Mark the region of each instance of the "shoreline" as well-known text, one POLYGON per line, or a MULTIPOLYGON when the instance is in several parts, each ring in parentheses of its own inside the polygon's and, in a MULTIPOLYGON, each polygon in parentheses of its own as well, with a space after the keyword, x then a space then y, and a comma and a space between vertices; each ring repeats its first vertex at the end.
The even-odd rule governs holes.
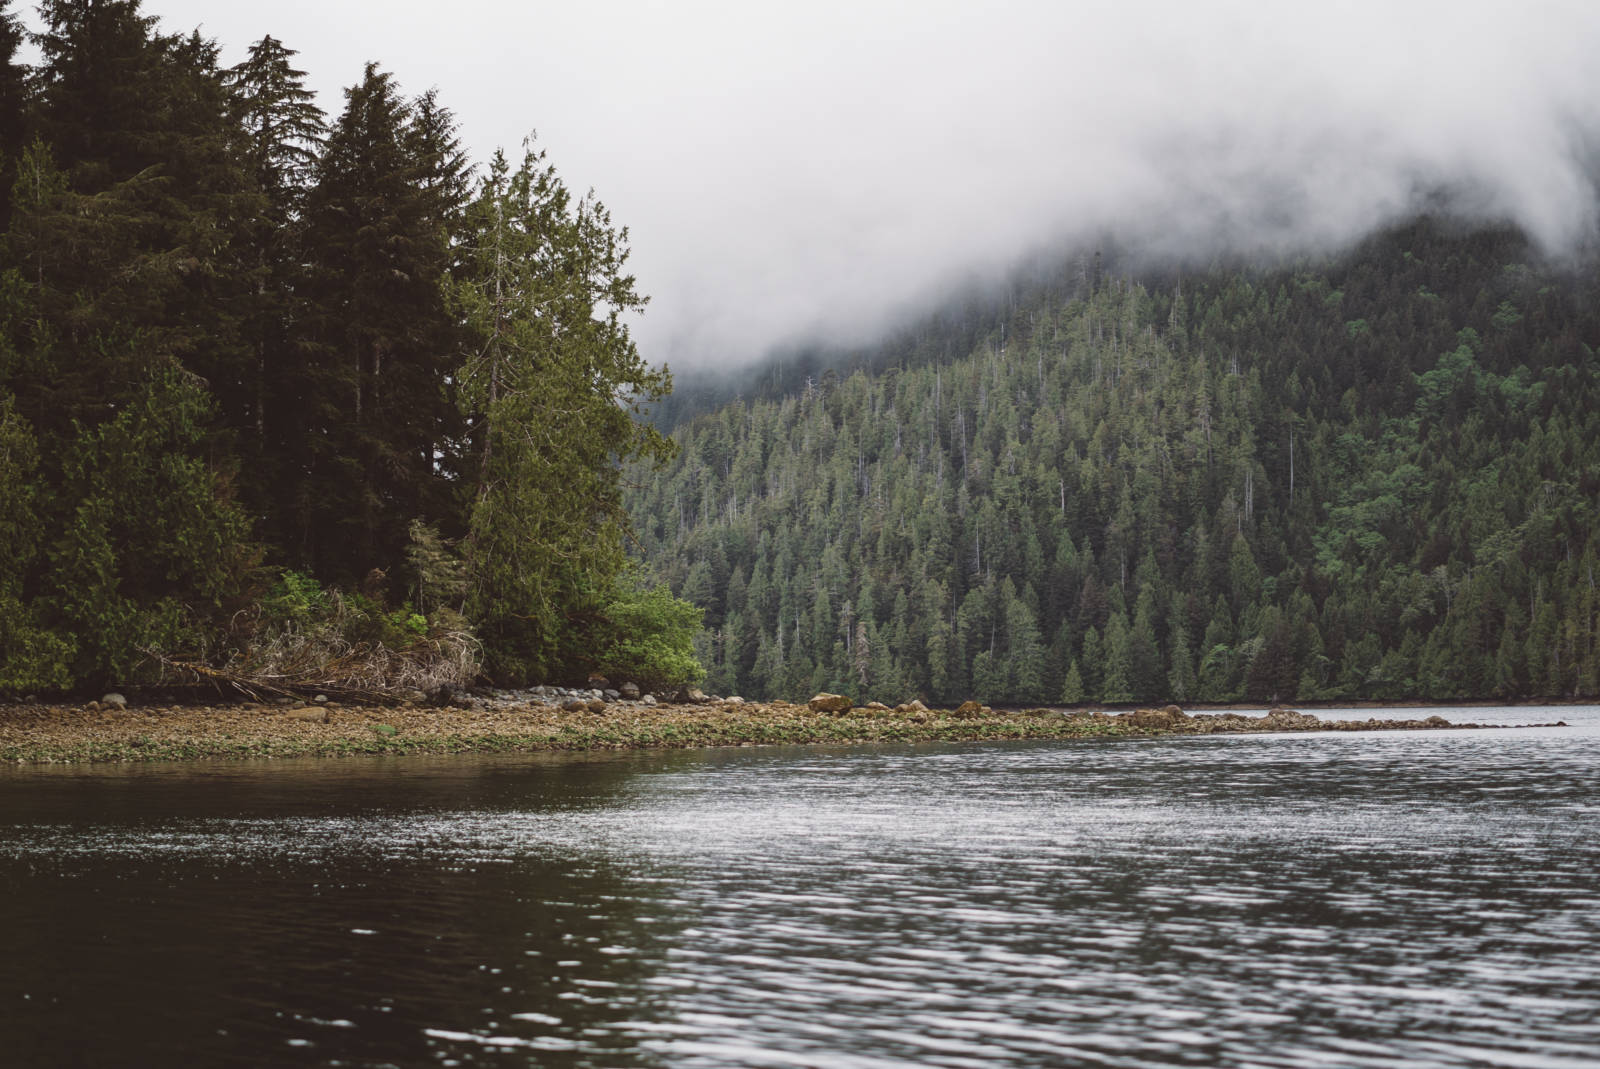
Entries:
POLYGON ((1050 709, 996 710, 970 703, 960 709, 854 707, 838 714, 782 702, 711 701, 700 703, 591 702, 578 709, 532 700, 459 707, 232 704, 212 706, 174 705, 102 706, 0 705, 0 765, 19 766, 91 763, 226 760, 375 755, 495 753, 716 747, 721 746, 1152 737, 1166 735, 1483 728, 1497 725, 1449 722, 1437 716, 1413 720, 1330 721, 1289 709, 1189 713, 1175 706, 1119 712, 1050 709))

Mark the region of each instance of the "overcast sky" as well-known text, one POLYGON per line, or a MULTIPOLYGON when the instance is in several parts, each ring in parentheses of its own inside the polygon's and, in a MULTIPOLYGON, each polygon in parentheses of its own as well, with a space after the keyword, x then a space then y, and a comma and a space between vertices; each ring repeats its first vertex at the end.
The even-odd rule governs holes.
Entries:
POLYGON ((248 43, 269 32, 296 50, 330 113, 367 59, 378 60, 412 94, 436 85, 477 161, 535 130, 569 186, 594 189, 632 233, 635 272, 654 302, 634 332, 647 356, 679 366, 754 358, 771 345, 810 335, 857 341, 953 280, 1000 269, 1021 255, 1106 226, 1176 248, 1343 242, 1405 209, 1416 189, 1449 182, 1487 214, 1514 216, 1555 251, 1592 228, 1592 198, 1574 161, 1600 110, 1600 4, 1592 0, 1290 2, 1286 0, 1150 0, 947 3, 942 2, 646 0, 145 0, 169 31, 201 27, 237 63, 248 43))

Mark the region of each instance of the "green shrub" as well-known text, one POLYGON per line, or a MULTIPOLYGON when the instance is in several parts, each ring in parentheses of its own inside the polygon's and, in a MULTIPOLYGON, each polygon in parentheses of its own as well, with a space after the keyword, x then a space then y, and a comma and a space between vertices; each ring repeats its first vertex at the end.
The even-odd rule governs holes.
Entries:
POLYGON ((60 483, 54 490, 56 526, 44 535, 47 549, 37 599, 50 630, 77 652, 71 669, 77 683, 138 680, 155 672, 144 651, 155 649, 202 658, 221 630, 257 556, 246 516, 231 500, 225 479, 209 463, 208 435, 215 408, 204 382, 173 365, 158 365, 109 418, 95 425, 75 425, 75 436, 62 458, 60 483))
POLYGON ((0 392, 0 692, 57 691, 69 689, 73 683, 72 665, 78 652, 71 638, 41 626, 26 594, 27 579, 39 558, 43 526, 38 515, 38 488, 34 480, 40 457, 31 426, 16 411, 11 395, 0 392))
POLYGON ((595 646, 598 671, 615 682, 631 681, 650 691, 699 682, 705 678, 705 670, 694 655, 693 640, 701 625, 703 610, 674 596, 664 586, 646 590, 620 585, 603 607, 595 646))
POLYGON ((315 579, 297 571, 284 570, 260 603, 261 622, 264 626, 275 627, 292 624, 304 627, 325 621, 330 611, 329 595, 315 579))

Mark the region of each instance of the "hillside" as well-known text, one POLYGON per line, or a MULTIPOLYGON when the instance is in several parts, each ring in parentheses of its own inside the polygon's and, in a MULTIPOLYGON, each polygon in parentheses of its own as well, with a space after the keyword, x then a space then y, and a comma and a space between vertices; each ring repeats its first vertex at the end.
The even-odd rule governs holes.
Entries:
POLYGON ((712 690, 761 698, 833 689, 876 699, 978 697, 991 702, 1553 696, 1600 693, 1596 517, 1600 480, 1600 311, 1595 274, 1545 266, 1514 230, 1468 229, 1426 218, 1376 236, 1343 257, 1270 270, 1221 267, 1157 281, 1080 276, 1072 287, 1040 287, 970 350, 815 379, 785 396, 733 402, 674 429, 679 455, 662 473, 635 471, 627 498, 646 567, 707 612, 700 648, 712 690))

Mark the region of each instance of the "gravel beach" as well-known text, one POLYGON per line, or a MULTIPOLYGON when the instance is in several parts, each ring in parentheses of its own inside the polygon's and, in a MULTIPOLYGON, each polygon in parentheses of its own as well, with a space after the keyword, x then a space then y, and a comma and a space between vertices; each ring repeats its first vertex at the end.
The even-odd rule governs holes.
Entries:
POLYGON ((969 703, 960 710, 855 707, 836 713, 783 702, 749 703, 736 700, 678 704, 621 701, 500 697, 473 700, 463 707, 362 706, 327 703, 146 704, 0 705, 0 763, 13 764, 261 758, 392 753, 500 752, 812 743, 1107 737, 1181 733, 1337 730, 1403 730, 1479 726, 1446 722, 1439 717, 1397 721, 1323 721, 1309 714, 1277 709, 1254 716, 1239 712, 1189 715, 1175 706, 1118 713, 1049 710, 1001 711, 969 703))

